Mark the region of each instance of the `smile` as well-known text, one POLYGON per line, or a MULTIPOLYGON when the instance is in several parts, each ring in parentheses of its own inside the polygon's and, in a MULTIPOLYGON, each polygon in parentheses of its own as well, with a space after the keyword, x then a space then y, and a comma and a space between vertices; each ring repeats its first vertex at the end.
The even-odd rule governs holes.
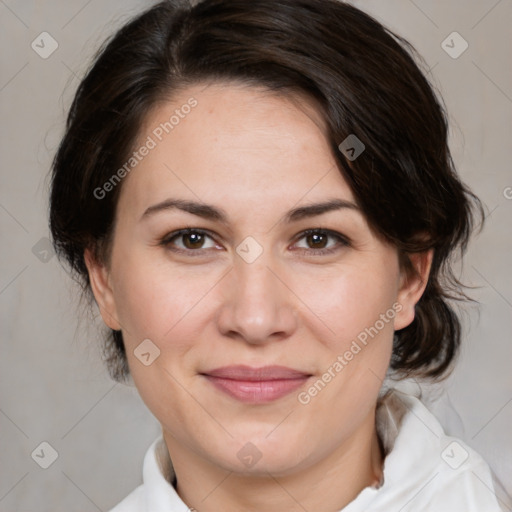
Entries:
POLYGON ((312 375, 283 366, 269 366, 258 368, 254 368, 246 366, 229 366, 209 371, 202 374, 216 389, 242 402, 255 404, 272 402, 289 394, 304 384, 312 375))

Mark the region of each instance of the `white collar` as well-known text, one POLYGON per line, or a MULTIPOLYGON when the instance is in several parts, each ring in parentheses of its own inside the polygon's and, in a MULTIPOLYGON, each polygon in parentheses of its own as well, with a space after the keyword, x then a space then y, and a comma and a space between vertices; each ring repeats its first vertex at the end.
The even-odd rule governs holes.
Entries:
MULTIPOLYGON (((350 503, 344 508, 343 512, 387 512, 394 510, 432 510, 438 512, 501 512, 493 492, 493 476, 488 466, 479 455, 463 442, 445 434, 439 422, 418 398, 394 389, 387 392, 379 401, 376 413, 376 427, 385 452, 383 485, 377 487, 367 487, 350 503), (466 459, 457 469, 452 468, 466 455, 466 459)), ((174 472, 163 437, 159 436, 151 445, 146 454, 143 467, 143 484, 111 512, 191 512, 170 483, 174 478, 174 472)))

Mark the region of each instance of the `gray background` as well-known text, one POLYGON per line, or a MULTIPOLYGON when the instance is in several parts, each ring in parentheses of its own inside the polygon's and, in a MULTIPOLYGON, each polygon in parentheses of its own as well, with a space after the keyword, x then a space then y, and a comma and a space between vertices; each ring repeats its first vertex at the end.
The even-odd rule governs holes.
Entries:
MULTIPOLYGON (((66 2, 26 0, 0 0, 1 75, 0 80, 1 152, 0 223, 1 242, 0 275, 1 340, 0 385, 0 511, 106 511, 140 484, 142 459, 147 448, 159 432, 159 425, 146 409, 133 387, 110 382, 99 358, 97 321, 84 315, 78 325, 78 291, 47 246, 47 173, 63 128, 64 113, 95 49, 111 31, 150 3, 137 0, 71 0, 66 2), (45 440, 58 452, 58 457, 48 469, 41 468, 30 455, 45 440), (44 60, 30 46, 44 30, 58 42, 58 49, 44 60)), ((431 77, 445 99, 452 125, 452 149, 460 174, 487 205, 487 222, 484 232, 472 242, 463 271, 464 281, 479 287, 472 293, 481 305, 465 307, 466 340, 458 368, 444 384, 465 428, 459 435, 485 457, 508 489, 512 493, 512 379, 511 375, 512 279, 509 269, 511 251, 512 187, 510 156, 512 113, 512 75, 509 28, 512 22, 511 0, 455 0, 449 1, 369 0, 353 2, 414 43, 431 69, 431 77), (470 44, 467 50, 456 59, 449 56, 440 44, 455 30, 470 44)))

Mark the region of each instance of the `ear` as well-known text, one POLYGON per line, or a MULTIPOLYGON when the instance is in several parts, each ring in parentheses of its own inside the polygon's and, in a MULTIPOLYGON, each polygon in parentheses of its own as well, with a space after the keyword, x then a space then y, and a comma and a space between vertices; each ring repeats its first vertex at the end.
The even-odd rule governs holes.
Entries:
POLYGON ((415 306, 420 299, 426 287, 428 280, 434 252, 431 248, 430 250, 419 253, 411 253, 406 255, 410 262, 412 268, 402 268, 401 271, 397 302, 401 305, 401 309, 397 313, 394 320, 394 328, 397 330, 404 328, 411 324, 415 316, 415 306))
POLYGON ((110 273, 104 264, 99 262, 90 249, 85 249, 84 254, 84 259, 88 272, 92 290, 100 311, 102 317, 105 324, 112 329, 116 330, 120 330, 121 326, 118 320, 113 291, 110 278, 110 273))

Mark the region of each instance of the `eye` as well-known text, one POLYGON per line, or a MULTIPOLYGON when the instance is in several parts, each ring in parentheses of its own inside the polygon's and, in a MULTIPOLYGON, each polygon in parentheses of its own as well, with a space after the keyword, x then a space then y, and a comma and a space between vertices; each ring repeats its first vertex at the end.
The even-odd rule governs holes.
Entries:
POLYGON ((199 252, 202 250, 218 247, 211 236, 205 231, 200 229, 186 228, 174 232, 165 237, 160 244, 175 252, 199 252), (205 244, 208 239, 210 240, 210 244, 205 244))
MULTIPOLYGON (((187 253, 187 255, 200 255, 204 250, 213 249, 221 249, 209 232, 198 228, 185 228, 171 233, 161 240, 160 244, 169 250, 178 253, 187 253)), ((299 241, 304 240, 307 246, 299 247, 296 241, 294 251, 299 251, 308 255, 321 255, 333 253, 341 249, 350 245, 349 240, 341 234, 330 230, 317 228, 307 230, 301 233, 297 240, 299 241)))
POLYGON ((300 251, 308 254, 319 255, 334 253, 342 248, 350 245, 348 239, 339 233, 333 231, 317 228, 304 231, 298 240, 305 240, 306 244, 306 248, 302 247, 298 247, 300 251), (329 244, 329 239, 336 240, 334 243, 329 244))

